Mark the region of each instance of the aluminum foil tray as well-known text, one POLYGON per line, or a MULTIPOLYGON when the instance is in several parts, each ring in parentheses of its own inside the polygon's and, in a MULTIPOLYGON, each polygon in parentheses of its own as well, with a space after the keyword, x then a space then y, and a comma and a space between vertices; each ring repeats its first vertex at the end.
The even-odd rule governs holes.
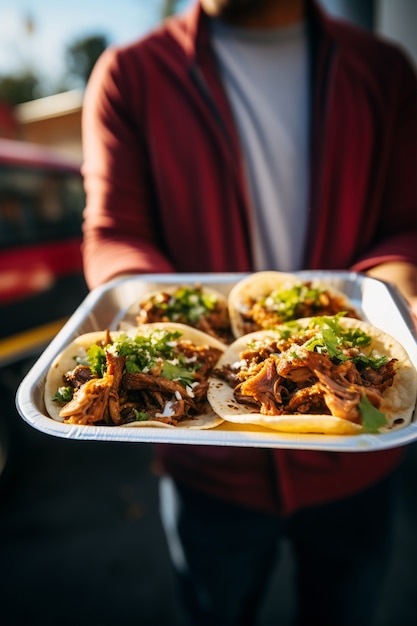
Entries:
MULTIPOLYGON (((86 298, 30 370, 19 387, 16 400, 18 410, 23 419, 33 427, 47 434, 67 439, 127 442, 169 443, 229 446, 240 446, 358 452, 390 448, 407 444, 417 440, 417 408, 410 425, 395 431, 378 435, 335 436, 281 433, 265 429, 225 423, 212 430, 191 430, 178 427, 174 429, 70 425, 55 421, 47 416, 43 398, 44 385, 46 374, 56 355, 70 342, 81 334, 92 331, 109 329, 115 331, 131 305, 146 292, 174 284, 191 284, 198 282, 227 294, 233 286, 245 274, 184 274, 159 275, 154 274, 133 276, 114 280, 92 291, 86 298)), ((367 321, 393 336, 406 348, 413 363, 417 368, 417 343, 412 320, 404 300, 393 286, 359 274, 347 272, 304 271, 295 273, 302 279, 321 279, 346 293, 367 321)))

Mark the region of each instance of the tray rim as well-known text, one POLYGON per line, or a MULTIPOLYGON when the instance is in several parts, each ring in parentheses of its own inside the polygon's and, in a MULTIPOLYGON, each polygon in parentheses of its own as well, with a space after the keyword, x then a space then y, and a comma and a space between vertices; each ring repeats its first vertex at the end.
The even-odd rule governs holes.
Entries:
MULTIPOLYGON (((33 401, 34 390, 43 385, 47 370, 55 357, 67 343, 80 334, 78 330, 88 315, 109 292, 118 288, 124 283, 145 282, 172 284, 201 281, 212 285, 224 283, 235 282, 251 272, 226 273, 134 274, 118 277, 94 289, 88 294, 40 356, 19 385, 16 395, 16 407, 23 420, 36 429, 46 434, 67 439, 140 443, 173 443, 211 445, 248 446, 289 449, 300 449, 349 452, 372 451, 402 446, 417 441, 417 408, 411 424, 395 431, 376 435, 366 434, 351 436, 337 436, 283 433, 261 429, 253 430, 219 427, 207 430, 197 430, 176 428, 82 426, 65 424, 54 420, 40 411, 33 401)), ((395 286, 360 273, 346 271, 314 270, 291 272, 302 279, 315 278, 326 280, 330 278, 355 283, 362 281, 378 283, 384 286, 397 307, 411 337, 417 344, 415 328, 406 302, 395 286)))

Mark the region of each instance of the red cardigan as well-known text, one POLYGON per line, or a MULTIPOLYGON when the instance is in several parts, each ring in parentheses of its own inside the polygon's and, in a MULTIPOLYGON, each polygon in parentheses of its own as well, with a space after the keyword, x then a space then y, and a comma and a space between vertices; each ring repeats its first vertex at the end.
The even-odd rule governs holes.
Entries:
MULTIPOLYGON (((122 48, 109 48, 97 63, 87 89, 83 112, 84 172, 87 195, 84 229, 85 274, 91 288, 119 274, 131 272, 239 272, 252 270, 250 243, 250 211, 237 135, 228 103, 215 68, 203 14, 198 3, 181 16, 169 19, 144 39, 122 48)), ((311 178, 308 239, 303 268, 364 270, 386 260, 407 260, 417 264, 416 115, 416 79, 410 66, 397 49, 350 25, 326 17, 313 3, 308 3, 311 58, 311 178)), ((170 445, 157 447, 164 469, 179 480, 204 491, 246 505, 286 514, 304 506, 347 495, 378 480, 396 465, 403 452, 399 449, 369 453, 341 453, 170 445)))

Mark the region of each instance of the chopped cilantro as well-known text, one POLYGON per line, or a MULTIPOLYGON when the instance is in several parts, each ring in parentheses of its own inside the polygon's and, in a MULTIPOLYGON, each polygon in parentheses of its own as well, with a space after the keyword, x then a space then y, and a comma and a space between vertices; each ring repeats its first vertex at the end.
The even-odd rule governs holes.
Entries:
POLYGON ((346 347, 364 347, 370 344, 372 340, 372 337, 359 328, 345 328, 339 324, 340 318, 345 316, 344 311, 333 316, 320 316, 312 318, 312 325, 320 328, 321 332, 331 344, 346 347))
POLYGON ((194 381, 194 373, 196 369, 196 363, 187 363, 183 354, 176 349, 177 340, 181 337, 181 333, 177 331, 173 332, 160 329, 157 329, 146 335, 139 335, 133 338, 126 335, 119 336, 114 345, 118 354, 126 357, 125 368, 130 373, 134 373, 148 371, 154 367, 162 365, 161 375, 170 380, 179 380, 185 387, 194 381))
POLYGON ((52 397, 52 400, 57 402, 66 403, 67 403, 72 400, 73 396, 73 388, 70 386, 61 386, 52 397))
POLYGON ((387 420, 385 414, 375 408, 366 396, 363 396, 359 404, 359 410, 361 414, 364 431, 370 433, 378 433, 381 427, 387 424, 387 420))
POLYGON ((305 347, 310 350, 325 351, 329 354, 330 358, 335 358, 340 361, 351 360, 363 366, 369 366, 374 369, 378 369, 390 360, 384 355, 376 356, 361 353, 357 355, 348 356, 343 351, 352 348, 361 349, 369 345, 372 341, 372 337, 359 328, 345 328, 340 325, 339 320, 345 313, 339 313, 330 317, 315 317, 312 321, 312 327, 318 326, 319 329, 312 338, 306 342, 305 347))
POLYGON ((300 331, 300 327, 297 320, 291 320, 284 324, 280 324, 272 329, 278 333, 281 338, 285 340, 290 338, 291 336, 300 331))
POLYGON ((125 365, 126 371, 129 373, 140 373, 141 369, 138 365, 136 361, 136 357, 133 355, 131 355, 126 358, 125 365))
POLYGON ((174 348, 176 342, 181 335, 179 332, 168 332, 165 330, 157 329, 145 335, 139 335, 132 337, 124 334, 117 338, 113 345, 116 352, 121 356, 127 356, 127 362, 131 362, 130 367, 136 371, 141 371, 148 370, 157 364, 160 359, 172 359, 175 353, 174 348), (135 364, 137 369, 134 368, 133 363, 135 364))
POLYGON ((264 298, 260 299, 260 303, 270 310, 278 313, 283 320, 291 320, 298 317, 298 309, 304 306, 307 301, 314 306, 320 305, 320 295, 324 290, 320 288, 313 288, 301 283, 295 285, 290 288, 273 290, 269 295, 264 298))
POLYGON ((329 327, 330 328, 322 328, 320 332, 316 334, 314 338, 308 342, 308 348, 312 349, 313 346, 319 350, 320 352, 323 347, 328 353, 330 358, 337 358, 340 360, 345 360, 341 351, 341 337, 334 332, 333 328, 329 327))
POLYGON ((217 297, 212 294, 205 293, 202 288, 198 286, 194 287, 189 287, 185 286, 177 289, 171 296, 167 302, 154 302, 154 306, 163 310, 166 316, 170 320, 176 322, 184 319, 191 323, 197 322, 202 316, 215 309, 217 302, 217 297))
POLYGON ((166 361, 163 363, 162 374, 165 378, 172 380, 177 380, 185 386, 190 385, 194 382, 194 378, 195 366, 193 368, 189 363, 186 367, 181 361, 184 359, 180 359, 180 361, 178 364, 174 364, 170 361, 166 361))
POLYGON ((366 367, 370 367, 375 370, 379 369, 390 360, 386 355, 376 356, 368 356, 361 354, 356 357, 353 357, 351 360, 361 366, 366 367))
POLYGON ((106 365, 106 359, 105 350, 100 346, 96 344, 92 344, 87 351, 87 362, 91 370, 91 372, 99 377, 103 377, 105 371, 106 365))
POLYGON ((377 370, 389 361, 389 357, 382 355, 364 354, 361 350, 372 342, 372 337, 359 328, 344 328, 339 322, 340 318, 345 316, 344 311, 332 316, 317 316, 312 319, 308 328, 301 326, 297 320, 277 326, 274 330, 284 339, 288 339, 294 335, 302 336, 309 333, 309 329, 313 329, 314 333, 303 345, 309 350, 328 354, 330 358, 342 361, 350 360, 363 367, 371 367, 377 370), (348 355, 346 351, 352 348, 356 348, 361 351, 355 355, 348 355))
POLYGON ((141 411, 139 411, 135 408, 133 408, 133 412, 135 416, 135 421, 147 421, 148 419, 148 417, 146 413, 141 411))

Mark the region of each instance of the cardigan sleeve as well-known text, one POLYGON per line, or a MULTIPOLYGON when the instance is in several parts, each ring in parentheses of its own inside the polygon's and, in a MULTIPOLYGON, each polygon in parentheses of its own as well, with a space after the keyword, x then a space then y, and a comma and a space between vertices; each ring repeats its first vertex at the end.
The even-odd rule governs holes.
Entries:
POLYGON ((119 52, 114 48, 108 48, 97 62, 87 87, 84 102, 82 123, 84 160, 82 170, 87 198, 83 228, 84 236, 83 247, 84 269, 88 286, 92 288, 118 275, 129 273, 154 272, 172 272, 174 268, 162 251, 155 214, 152 208, 156 200, 146 154, 146 146, 138 120, 141 116, 136 113, 142 105, 141 94, 146 87, 141 71, 140 60, 136 54, 134 68, 125 61, 123 66, 119 52))
POLYGON ((398 88, 396 92, 398 97, 392 136, 392 147, 383 190, 377 241, 373 247, 355 263, 353 270, 364 271, 380 263, 391 261, 405 261, 417 264, 417 186, 416 182, 417 168, 417 78, 414 69, 399 51, 394 50, 393 65, 388 68, 391 75, 396 75, 398 88))

